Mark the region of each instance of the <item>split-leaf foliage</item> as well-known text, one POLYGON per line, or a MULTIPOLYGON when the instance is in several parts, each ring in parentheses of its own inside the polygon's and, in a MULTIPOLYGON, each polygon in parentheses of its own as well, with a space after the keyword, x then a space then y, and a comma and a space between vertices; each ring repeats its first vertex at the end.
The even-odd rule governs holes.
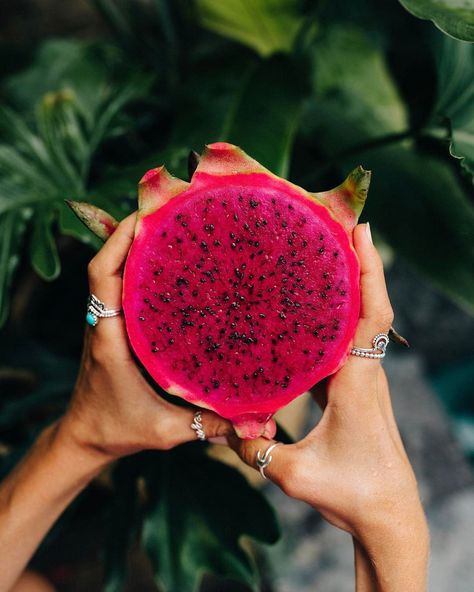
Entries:
MULTIPOLYGON (((373 170, 373 183, 364 215, 392 250, 465 308, 474 310, 474 44, 474 3, 431 0, 308 2, 304 0, 93 0, 101 32, 95 40, 47 39, 32 51, 28 65, 0 81, 0 323, 4 325, 0 347, 8 379, 1 384, 0 425, 7 451, 1 469, 7 472, 41 426, 65 409, 78 363, 80 324, 75 321, 66 337, 46 310, 48 327, 18 317, 25 287, 33 300, 31 285, 46 292, 42 301, 60 315, 61 304, 69 316, 74 298, 86 290, 83 271, 73 267, 91 256, 100 245, 64 205, 65 198, 91 202, 122 218, 135 207, 137 181, 148 168, 165 163, 174 174, 185 177, 188 152, 218 139, 236 143, 270 169, 315 192, 334 186, 357 163, 373 170)), ((144 453, 118 462, 111 479, 112 499, 105 518, 108 528, 104 551, 106 592, 119 592, 125 586, 129 549, 141 546, 149 556, 156 581, 168 592, 197 591, 205 573, 238 580, 257 591, 259 577, 253 560, 240 544, 244 535, 270 544, 279 536, 275 518, 266 500, 233 470, 206 456, 204 447, 190 446, 166 453, 144 453)))

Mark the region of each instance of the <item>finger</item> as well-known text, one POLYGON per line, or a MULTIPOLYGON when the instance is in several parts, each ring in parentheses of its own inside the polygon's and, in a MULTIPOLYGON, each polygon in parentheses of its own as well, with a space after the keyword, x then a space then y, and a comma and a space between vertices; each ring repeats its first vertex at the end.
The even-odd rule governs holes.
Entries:
MULTIPOLYGON (((171 404, 166 404, 166 409, 165 413, 161 410, 157 428, 161 434, 166 430, 168 444, 172 447, 185 443, 198 440, 196 432, 191 426, 194 423, 196 411, 195 409, 179 407, 171 404)), ((199 410, 201 417, 202 428, 207 440, 219 437, 227 437, 235 434, 232 423, 213 412, 208 410, 199 410)))
POLYGON ((91 261, 88 268, 90 289, 98 298, 104 302, 107 308, 121 308, 122 284, 121 274, 128 252, 133 241, 136 216, 135 212, 123 220, 112 235, 97 254, 91 261))
MULTIPOLYGON (((252 440, 243 440, 234 435, 227 438, 229 446, 234 450, 243 462, 258 471, 257 460, 257 455, 259 451, 264 454, 269 447, 277 442, 274 440, 269 440, 263 437, 252 440)), ((285 485, 289 478, 289 469, 292 465, 290 459, 291 453, 290 446, 281 444, 271 451, 272 460, 264 471, 267 478, 284 489, 285 485)))
POLYGON ((354 344, 360 347, 371 347, 373 337, 378 333, 382 332, 387 333, 393 321, 393 313, 386 287, 382 261, 371 239, 369 224, 362 224, 355 227, 353 238, 355 247, 360 263, 361 314, 354 340, 354 344))

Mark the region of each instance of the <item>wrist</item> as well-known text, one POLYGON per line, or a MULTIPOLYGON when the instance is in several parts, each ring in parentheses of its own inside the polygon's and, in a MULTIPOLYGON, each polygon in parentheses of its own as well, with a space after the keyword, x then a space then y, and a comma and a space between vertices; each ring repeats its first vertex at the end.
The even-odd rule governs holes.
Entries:
POLYGON ((78 463, 83 469, 85 474, 90 475, 91 479, 97 475, 116 459, 115 457, 96 446, 87 438, 84 432, 81 428, 79 419, 74 419, 66 413, 58 422, 51 427, 50 443, 51 447, 54 451, 71 459, 78 463))

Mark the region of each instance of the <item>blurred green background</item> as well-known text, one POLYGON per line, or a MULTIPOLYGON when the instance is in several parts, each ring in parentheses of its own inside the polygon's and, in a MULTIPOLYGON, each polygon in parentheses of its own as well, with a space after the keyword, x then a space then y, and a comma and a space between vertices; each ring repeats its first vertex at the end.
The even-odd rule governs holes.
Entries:
MULTIPOLYGON (((358 163, 373 171, 373 182, 363 219, 370 221, 385 262, 399 325, 423 360, 427 378, 450 415, 463 452, 474 461, 474 189, 474 1, 468 0, 460 10, 455 3, 420 0, 353 1, 257 0, 19 0, 0 2, 0 474, 10 471, 40 429, 63 411, 73 386, 81 348, 84 306, 87 295, 86 264, 99 244, 63 204, 66 198, 94 203, 121 219, 135 207, 137 181, 146 170, 165 162, 173 174, 185 177, 188 152, 220 139, 237 144, 273 171, 315 192, 336 185, 358 163)), ((278 590, 265 577, 265 563, 258 548, 238 545, 242 534, 270 544, 279 536, 272 507, 236 473, 203 455, 202 448, 190 446, 170 454, 148 453, 120 462, 113 473, 91 487, 66 514, 44 544, 34 562, 63 590, 123 590, 128 577, 130 590, 157 589, 129 579, 141 571, 140 547, 146 551, 150 576, 167 592, 196 591, 204 571, 215 575, 204 582, 205 590, 278 590), (189 484, 183 476, 191 462, 207 471, 206 487, 189 484), (92 574, 85 588, 75 587, 78 566, 92 574), (239 580, 242 584, 224 584, 217 576, 239 580), (172 535, 161 525, 173 523, 172 535)))

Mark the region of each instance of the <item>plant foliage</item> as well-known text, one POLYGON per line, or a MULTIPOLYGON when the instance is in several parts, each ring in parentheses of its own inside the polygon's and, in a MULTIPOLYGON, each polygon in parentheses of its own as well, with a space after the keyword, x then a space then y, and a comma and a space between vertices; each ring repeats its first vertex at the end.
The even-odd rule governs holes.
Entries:
MULTIPOLYGON (((165 162, 174 174, 185 177, 188 151, 200 151, 205 143, 222 140, 236 143, 273 171, 318 192, 329 188, 358 163, 373 170, 373 185, 365 214, 383 241, 462 306, 474 310, 474 209, 472 188, 474 172, 474 46, 472 2, 436 0, 391 0, 382 6, 374 0, 311 3, 304 0, 93 0, 102 32, 94 41, 46 39, 31 52, 29 66, 0 80, 0 322, 3 326, 0 423, 5 450, 1 470, 8 470, 39 428, 64 410, 77 370, 82 311, 74 312, 88 289, 79 270, 99 245, 63 203, 66 198, 93 202, 121 219, 135 207, 137 181, 147 169, 165 162), (67 335, 58 328, 63 320, 71 328, 67 335), (36 305, 45 317, 32 319, 36 305), (410 12, 439 26, 413 18, 410 12)), ((125 589, 127 556, 138 544, 149 555, 155 579, 166 592, 197 590, 205 573, 236 579, 258 590, 258 574, 252 559, 241 544, 243 535, 271 544, 278 536, 275 518, 264 498, 233 470, 207 457, 205 447, 188 446, 169 453, 146 453, 118 462, 111 480, 112 500, 107 510, 108 535, 104 551, 107 592, 125 589)))

